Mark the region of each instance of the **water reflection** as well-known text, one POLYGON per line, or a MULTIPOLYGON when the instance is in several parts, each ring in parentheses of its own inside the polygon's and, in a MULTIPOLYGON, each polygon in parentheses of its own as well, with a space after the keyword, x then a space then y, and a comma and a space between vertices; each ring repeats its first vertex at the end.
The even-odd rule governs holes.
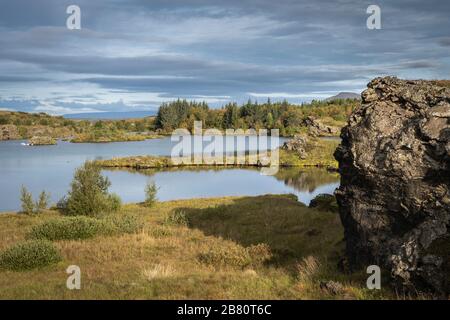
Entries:
POLYGON ((277 179, 283 181, 285 185, 289 186, 293 188, 298 191, 306 191, 312 193, 318 188, 324 185, 339 184, 340 178, 338 172, 331 172, 327 170, 323 169, 313 168, 289 168, 285 169, 281 169, 275 176, 277 179))
POLYGON ((299 201, 309 204, 310 200, 320 193, 332 193, 339 185, 339 175, 323 169, 314 168, 308 169, 289 168, 287 169, 281 168, 276 176, 262 176, 257 168, 226 168, 212 167, 207 169, 196 167, 185 167, 183 168, 153 169, 136 171, 132 169, 122 170, 116 169, 104 171, 112 182, 112 190, 131 202, 139 202, 144 200, 144 186, 150 180, 155 182, 160 187, 158 196, 161 201, 180 199, 226 196, 248 196, 266 194, 286 194, 291 193, 297 195, 299 201))

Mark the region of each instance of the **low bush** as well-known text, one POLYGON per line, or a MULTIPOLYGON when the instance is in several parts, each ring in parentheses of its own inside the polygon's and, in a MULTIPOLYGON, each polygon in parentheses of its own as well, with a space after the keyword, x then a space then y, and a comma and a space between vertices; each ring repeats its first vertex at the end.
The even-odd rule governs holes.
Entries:
POLYGON ((50 194, 45 192, 46 191, 42 191, 40 194, 38 199, 35 204, 35 209, 38 213, 48 208, 50 201, 50 194))
POLYGON ((166 224, 173 225, 188 226, 189 224, 189 220, 184 210, 180 209, 176 209, 172 211, 167 215, 165 220, 166 224))
POLYGON ((22 186, 21 189, 21 199, 20 197, 21 203, 22 213, 24 213, 30 215, 34 213, 34 204, 32 194, 28 191, 26 187, 22 186))
POLYGON ((5 125, 9 123, 9 119, 6 117, 2 116, 1 118, 0 116, 0 125, 5 125))
POLYGON ((64 213, 67 208, 67 196, 62 196, 64 197, 60 198, 56 204, 56 207, 59 211, 64 213))
POLYGON ((273 255, 269 246, 270 245, 268 245, 264 243, 260 243, 262 244, 252 245, 246 248, 247 251, 252 260, 253 265, 254 264, 261 264, 266 262, 272 259, 273 255))
POLYGON ((113 193, 112 194, 108 194, 105 207, 106 209, 105 208, 106 213, 117 212, 121 207, 122 203, 121 199, 117 194, 113 193))
POLYGON ((157 201, 157 194, 158 188, 154 182, 148 182, 145 188, 145 198, 144 205, 147 207, 152 207, 157 201))
POLYGON ((51 242, 44 240, 31 240, 13 246, 0 254, 0 268, 15 271, 29 270, 44 267, 59 262, 62 258, 58 251, 51 242))
POLYGON ((243 268, 251 264, 252 260, 247 250, 241 246, 230 244, 231 245, 224 246, 214 247, 203 253, 198 256, 199 261, 205 264, 210 265, 216 267, 223 267, 230 266, 234 267, 243 268))
POLYGON ((29 192, 25 186, 22 186, 21 191, 21 196, 20 200, 21 200, 22 213, 28 214, 29 215, 41 213, 44 210, 48 208, 50 199, 50 195, 44 191, 41 192, 37 201, 33 203, 33 197, 31 193, 29 192))
POLYGON ((138 232, 142 228, 143 224, 141 219, 137 216, 127 214, 129 215, 114 215, 110 216, 100 219, 102 226, 101 233, 106 235, 125 234, 129 234, 138 232))
POLYGON ((91 238, 100 235, 115 235, 127 233, 136 233, 142 226, 142 222, 136 216, 130 215, 115 215, 103 218, 95 218, 82 216, 72 217, 62 217, 53 219, 33 227, 27 235, 29 239, 62 240, 79 240, 91 238))
POLYGON ((339 208, 336 199, 334 195, 328 194, 319 194, 313 199, 311 201, 309 205, 310 208, 314 208, 318 210, 325 211, 335 212, 338 213, 339 208))
POLYGON ((92 218, 81 216, 77 217, 66 217, 56 218, 45 222, 32 228, 28 235, 29 239, 63 240, 74 240, 85 239, 93 237, 99 233, 102 227, 99 219, 92 218))

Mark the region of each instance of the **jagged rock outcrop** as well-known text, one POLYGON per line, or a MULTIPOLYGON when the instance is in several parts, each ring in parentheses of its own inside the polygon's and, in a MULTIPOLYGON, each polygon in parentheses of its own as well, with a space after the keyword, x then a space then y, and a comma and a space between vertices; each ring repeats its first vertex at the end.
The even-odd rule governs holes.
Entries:
POLYGON ((449 294, 450 267, 450 89, 438 86, 429 81, 406 81, 391 77, 373 79, 362 94, 362 103, 351 116, 348 124, 341 132, 342 141, 335 153, 341 175, 341 185, 336 194, 341 218, 345 231, 347 257, 351 267, 377 264, 389 271, 403 289, 430 291, 442 295, 449 294))
POLYGON ((282 149, 290 151, 293 151, 297 153, 300 159, 306 159, 307 155, 306 149, 308 141, 306 137, 301 135, 295 135, 294 137, 283 144, 282 149))
POLYGON ((317 119, 311 116, 306 117, 303 122, 305 127, 306 126, 308 130, 308 134, 312 136, 333 136, 338 134, 339 130, 339 128, 331 126, 326 125, 321 122, 317 119))

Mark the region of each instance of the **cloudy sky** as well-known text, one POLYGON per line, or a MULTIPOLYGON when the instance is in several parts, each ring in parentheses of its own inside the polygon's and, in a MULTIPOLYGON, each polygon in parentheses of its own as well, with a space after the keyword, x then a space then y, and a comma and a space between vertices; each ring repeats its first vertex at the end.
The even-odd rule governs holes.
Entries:
POLYGON ((161 102, 179 98, 204 100, 217 107, 231 100, 241 102, 249 98, 261 100, 285 98, 295 102, 327 97, 341 91, 360 92, 372 77, 384 75, 394 75, 405 78, 450 78, 450 1, 438 0, 406 0, 386 1, 328 0, 321 1, 289 0, 146 0, 0 0, 0 109, 47 112, 57 114, 99 111, 155 110, 161 102), (373 3, 381 7, 382 30, 370 30, 366 27, 367 7, 373 3), (66 26, 66 8, 73 3, 81 8, 81 30, 69 30, 66 26))

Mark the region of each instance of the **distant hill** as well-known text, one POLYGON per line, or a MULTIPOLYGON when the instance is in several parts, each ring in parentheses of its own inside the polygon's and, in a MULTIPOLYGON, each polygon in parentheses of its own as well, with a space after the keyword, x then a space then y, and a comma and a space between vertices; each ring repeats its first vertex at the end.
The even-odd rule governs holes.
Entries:
POLYGON ((360 99, 360 94, 355 93, 351 92, 341 92, 336 95, 328 98, 327 97, 326 101, 330 101, 340 99, 360 99))
POLYGON ((156 115, 156 111, 133 111, 129 112, 105 112, 83 113, 69 114, 63 115, 64 118, 69 119, 76 119, 99 120, 116 120, 127 119, 142 118, 156 115))

